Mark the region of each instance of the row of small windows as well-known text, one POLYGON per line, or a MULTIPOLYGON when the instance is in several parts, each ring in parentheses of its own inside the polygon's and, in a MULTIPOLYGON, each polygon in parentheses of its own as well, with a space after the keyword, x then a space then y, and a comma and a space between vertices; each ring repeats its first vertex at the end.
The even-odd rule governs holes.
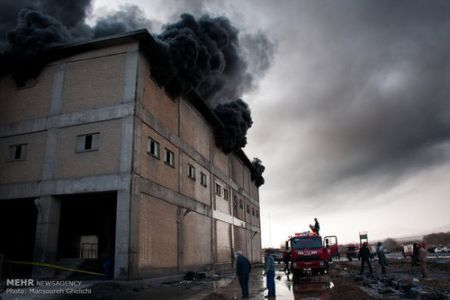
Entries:
MULTIPOLYGON (((154 157, 158 159, 160 158, 160 145, 158 142, 151 138, 149 138, 148 149, 148 153, 154 157)), ((167 164, 172 167, 174 167, 174 153, 168 149, 166 147, 165 149, 164 160, 166 164, 167 164)), ((195 181, 196 179, 196 171, 194 166, 190 164, 188 164, 188 172, 187 176, 191 179, 195 181)), ((207 177, 205 173, 201 172, 200 173, 200 184, 205 187, 207 187, 207 177)))
MULTIPOLYGON (((99 133, 92 133, 88 134, 78 135, 76 138, 75 152, 78 153, 96 151, 99 149, 99 145, 100 135, 99 133)), ((28 144, 24 143, 22 144, 13 145, 9 146, 9 150, 8 161, 22 161, 26 159, 28 144)))
MULTIPOLYGON (((188 174, 187 174, 189 178, 195 181, 196 179, 196 171, 194 166, 190 164, 188 164, 188 174)), ((200 172, 200 184, 205 187, 207 187, 207 175, 202 172, 200 172)))
MULTIPOLYGON (((259 210, 254 208, 255 207, 251 207, 251 212, 252 216, 257 216, 255 217, 259 218, 259 210)), ((233 204, 236 209, 238 205, 238 201, 237 196, 234 196, 233 200, 233 204)), ((242 199, 239 199, 239 207, 242 211, 244 208, 244 203, 242 199)), ((249 215, 250 213, 250 206, 248 203, 246 206, 246 210, 249 215)))
POLYGON ((222 197, 222 189, 223 191, 223 198, 226 200, 230 199, 229 198, 229 193, 228 189, 222 187, 220 184, 216 183, 216 195, 220 197, 222 197))
MULTIPOLYGON (((160 159, 160 144, 156 141, 150 138, 149 140, 148 147, 148 153, 152 155, 154 157, 158 159, 160 159)), ((174 153, 168 149, 166 147, 165 149, 164 158, 164 162, 168 165, 172 167, 174 167, 175 160, 174 159, 174 153)))

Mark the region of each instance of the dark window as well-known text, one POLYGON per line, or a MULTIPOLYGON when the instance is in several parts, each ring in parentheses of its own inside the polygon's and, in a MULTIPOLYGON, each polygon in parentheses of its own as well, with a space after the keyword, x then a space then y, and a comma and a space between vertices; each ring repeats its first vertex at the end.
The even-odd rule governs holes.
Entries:
POLYGON ((255 209, 256 208, 252 207, 252 216, 255 216, 255 209))
POLYGON ((78 153, 82 152, 97 151, 99 148, 99 133, 91 133, 93 134, 89 134, 81 135, 77 136, 76 145, 76 152, 78 153))
POLYGON ((239 203, 240 209, 243 209, 243 200, 241 199, 239 199, 239 203))
POLYGON ((248 214, 250 214, 250 207, 247 203, 246 208, 248 209, 246 209, 248 214))
POLYGON ((222 196, 222 189, 221 185, 220 185, 216 183, 216 195, 218 196, 222 196))
POLYGON ((238 205, 238 203, 237 196, 234 196, 233 199, 233 205, 236 209, 238 205))
POLYGON ((194 180, 195 180, 196 176, 195 175, 195 167, 190 164, 188 164, 188 177, 194 180))
POLYGON ((166 148, 165 151, 165 163, 172 167, 174 167, 174 153, 172 152, 166 148))
POLYGON ((256 217, 259 218, 259 211, 260 210, 256 209, 256 217))
POLYGON ((229 194, 227 189, 222 190, 224 191, 224 199, 227 200, 228 200, 229 194))
POLYGON ((207 187, 207 178, 206 174, 205 174, 201 172, 200 175, 201 173, 201 185, 205 187, 207 187))
POLYGON ((148 152, 148 153, 155 157, 155 158, 159 158, 160 156, 160 147, 159 143, 154 140, 150 138, 149 137, 148 152))
POLYGON ((26 156, 27 144, 20 144, 18 145, 14 145, 9 147, 9 156, 8 161, 16 161, 25 160, 26 156))

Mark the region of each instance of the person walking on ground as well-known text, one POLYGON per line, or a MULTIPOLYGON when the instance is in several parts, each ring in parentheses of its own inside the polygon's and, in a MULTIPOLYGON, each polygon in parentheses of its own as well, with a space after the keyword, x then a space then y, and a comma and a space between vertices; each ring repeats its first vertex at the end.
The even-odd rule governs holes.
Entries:
POLYGON ((361 260, 361 265, 360 274, 362 275, 364 272, 364 264, 367 263, 369 270, 370 273, 368 274, 372 274, 373 272, 373 271, 370 260, 371 260, 372 256, 372 255, 368 246, 367 242, 364 242, 360 250, 358 255, 361 260))
POLYGON ((384 247, 381 242, 378 242, 376 255, 378 256, 378 261, 381 267, 382 273, 382 274, 386 274, 387 259, 386 258, 384 251, 384 247))
POLYGON ((314 218, 315 224, 313 225, 309 225, 312 232, 316 234, 317 235, 319 235, 320 227, 320 225, 317 218, 314 218))
POLYGON ((288 275, 288 279, 289 281, 289 277, 290 271, 289 265, 291 254, 291 252, 290 251, 286 251, 284 254, 284 258, 283 256, 284 262, 284 269, 283 271, 288 275))
POLYGON ((419 247, 418 243, 414 243, 413 246, 413 252, 411 258, 411 265, 413 266, 417 266, 418 264, 419 247))
POLYGON ((425 245, 425 243, 422 243, 418 245, 418 261, 420 265, 422 273, 422 277, 425 278, 428 276, 426 263, 427 257, 427 253, 425 245))
POLYGON ((251 271, 251 265, 248 259, 243 255, 242 250, 241 252, 240 250, 236 252, 236 274, 238 277, 242 293, 242 298, 249 298, 249 288, 248 284, 249 280, 249 275, 251 271))
POLYGON ((268 290, 268 295, 264 297, 269 298, 275 297, 275 265, 273 256, 269 253, 271 252, 267 250, 265 252, 265 260, 264 273, 266 277, 266 286, 268 290))

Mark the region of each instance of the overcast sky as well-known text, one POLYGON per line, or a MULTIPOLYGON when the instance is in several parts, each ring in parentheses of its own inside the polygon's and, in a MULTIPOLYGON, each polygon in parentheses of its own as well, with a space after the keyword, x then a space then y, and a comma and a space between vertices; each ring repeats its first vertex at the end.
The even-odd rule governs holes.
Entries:
MULTIPOLYGON (((277 46, 269 69, 258 81, 258 87, 243 97, 250 104, 254 123, 249 132, 246 153, 250 158, 259 157, 266 167, 266 183, 260 190, 263 246, 279 246, 288 235, 306 230, 314 217, 318 217, 324 234, 336 234, 341 242, 357 241, 359 231, 368 231, 369 239, 405 236, 435 230, 450 229, 450 1, 335 1, 282 1, 224 1, 128 0, 140 6, 151 21, 151 31, 160 32, 161 25, 177 20, 180 13, 188 12, 198 16, 206 12, 213 16, 226 15, 242 34, 264 32, 277 46)), ((108 0, 95 0, 91 20, 113 11, 126 1, 108 0)))

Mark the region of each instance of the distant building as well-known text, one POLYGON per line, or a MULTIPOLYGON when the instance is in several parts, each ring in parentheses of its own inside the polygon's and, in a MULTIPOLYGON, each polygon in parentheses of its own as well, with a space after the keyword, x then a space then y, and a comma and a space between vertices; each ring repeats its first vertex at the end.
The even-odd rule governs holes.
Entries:
MULTIPOLYGON (((52 53, 53 60, 45 67, 37 78, 18 88, 9 74, 0 78, 0 249, 10 261, 37 261, 82 268, 88 266, 98 270, 105 258, 114 260, 114 278, 132 279, 231 268, 233 263, 233 251, 240 249, 253 262, 260 262, 261 243, 258 188, 251 179, 252 165, 242 150, 227 155, 214 144, 214 129, 222 124, 202 101, 193 94, 185 99, 171 99, 150 76, 150 65, 146 53, 153 50, 154 40, 146 30, 63 47, 52 53)), ((55 276, 47 268, 33 268, 34 276, 55 276)), ((12 272, 31 272, 31 268, 12 264, 12 272)))

